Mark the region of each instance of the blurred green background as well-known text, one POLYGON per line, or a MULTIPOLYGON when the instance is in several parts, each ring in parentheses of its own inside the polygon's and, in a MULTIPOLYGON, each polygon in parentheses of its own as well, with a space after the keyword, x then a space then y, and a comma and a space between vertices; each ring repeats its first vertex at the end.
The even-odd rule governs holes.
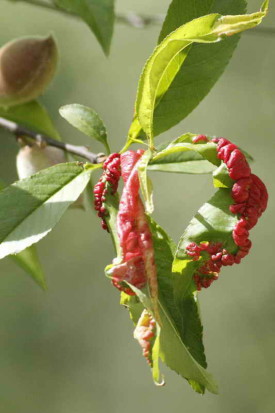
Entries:
MULTIPOLYGON (((274 159, 275 153, 274 121, 275 117, 275 37, 250 32, 244 34, 232 61, 221 79, 209 95, 187 119, 160 139, 171 138, 188 131, 228 137, 255 156, 254 170, 267 185, 270 195, 269 208, 251 235, 254 246, 251 253, 240 266, 223 270, 220 280, 200 295, 204 332, 204 338, 210 371, 214 374, 220 386, 220 393, 217 397, 209 393, 202 397, 194 393, 185 381, 172 372, 164 368, 167 384, 164 388, 156 388, 152 382, 150 372, 132 335, 133 328, 126 311, 119 306, 119 295, 104 275, 103 268, 112 261, 114 253, 108 235, 101 230, 99 221, 87 203, 87 211, 68 211, 54 230, 38 246, 42 262, 46 272, 49 290, 44 294, 9 258, 0 262, 0 413, 83 413, 173 411, 216 413, 273 413, 275 409, 274 381, 275 373, 275 314, 274 285, 275 255, 274 251, 275 167, 274 159)), ((93 36, 82 22, 22 4, 14 5, 4 0, 0 0, 0 44, 18 36, 54 33, 58 42, 61 57, 57 77, 41 101, 45 104, 66 141, 91 144, 94 151, 103 151, 99 143, 91 142, 67 124, 58 116, 58 107, 68 103, 82 103, 95 108, 107 124, 112 150, 122 147, 132 115, 137 81, 144 62, 154 47, 159 30, 157 26, 139 30, 121 25, 116 26, 110 58, 106 59, 93 36)), ((213 191, 210 176, 192 176, 155 173, 152 177, 155 189, 156 218, 177 240, 194 213, 213 191)), ((15 158, 17 147, 12 136, 0 131, 1 146, 0 159, 0 177, 9 183, 16 179, 15 158)), ((145 13, 165 13, 169 0, 117 0, 117 11, 133 11, 145 13)), ((272 5, 264 26, 274 27, 275 10, 272 5)), ((259 9, 259 0, 249 0, 249 12, 259 9)))

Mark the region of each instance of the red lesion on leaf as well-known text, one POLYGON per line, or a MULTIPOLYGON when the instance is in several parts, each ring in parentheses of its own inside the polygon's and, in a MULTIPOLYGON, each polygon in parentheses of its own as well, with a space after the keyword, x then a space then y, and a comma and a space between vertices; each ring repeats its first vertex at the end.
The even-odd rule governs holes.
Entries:
POLYGON ((199 244, 192 242, 186 248, 187 254, 191 257, 193 261, 198 261, 201 257, 203 260, 203 262, 196 271, 193 277, 198 291, 199 291, 203 288, 207 288, 217 279, 223 265, 224 266, 233 265, 235 261, 233 255, 223 248, 222 243, 216 243, 202 242, 199 244))
POLYGON ((148 364, 152 367, 152 349, 154 341, 156 334, 156 323, 154 319, 147 310, 144 310, 141 315, 134 331, 134 337, 139 343, 143 351, 143 355, 146 359, 148 364))
POLYGON ((208 142, 208 139, 206 135, 199 135, 197 136, 192 139, 193 143, 208 142))
POLYGON ((125 283, 125 281, 142 290, 148 281, 154 308, 156 308, 156 302, 158 294, 157 273, 155 264, 153 243, 152 236, 143 204, 139 194, 140 185, 138 174, 138 162, 143 154, 144 150, 128 151, 121 155, 121 174, 125 185, 122 194, 120 201, 117 219, 117 230, 122 252, 122 262, 112 268, 112 281, 115 287, 125 292, 130 295, 136 295, 125 283))
MULTIPOLYGON (((238 251, 235 255, 229 254, 221 245, 214 255, 209 250, 211 244, 205 249, 205 243, 197 244, 193 242, 186 247, 186 252, 195 261, 199 260, 202 251, 208 252, 210 258, 199 267, 194 276, 194 280, 198 290, 209 287, 214 280, 217 279, 222 266, 227 265, 239 264, 244 257, 249 253, 252 244, 249 238, 249 231, 257 224, 258 220, 267 207, 268 197, 267 189, 259 177, 251 173, 251 170, 245 156, 237 146, 226 139, 222 138, 216 138, 211 140, 217 144, 217 157, 226 164, 230 178, 236 181, 233 185, 231 194, 234 202, 230 207, 230 211, 234 214, 238 215, 239 219, 233 230, 232 235, 234 241, 238 247, 238 251)), ((200 135, 192 139, 195 144, 205 140, 204 135, 200 135)))
POLYGON ((117 192, 118 185, 121 174, 120 165, 120 154, 116 153, 112 153, 106 160, 103 165, 103 169, 104 171, 99 181, 94 188, 94 207, 98 214, 101 219, 102 228, 108 231, 108 227, 106 221, 106 217, 109 215, 105 206, 106 198, 108 192, 113 195, 117 192))

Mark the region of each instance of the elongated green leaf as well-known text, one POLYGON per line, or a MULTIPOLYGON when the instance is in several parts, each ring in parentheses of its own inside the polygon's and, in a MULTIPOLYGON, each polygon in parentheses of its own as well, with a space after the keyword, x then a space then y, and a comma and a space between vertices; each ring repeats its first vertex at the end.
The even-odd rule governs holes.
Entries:
POLYGON ((154 161, 148 165, 148 170, 162 172, 192 174, 208 174, 214 171, 215 167, 205 160, 201 158, 198 153, 189 151, 188 153, 184 152, 180 153, 176 153, 172 155, 169 155, 161 162, 154 161))
MULTIPOLYGON (((192 387, 198 392, 203 393, 205 386, 210 392, 217 393, 217 387, 211 376, 205 369, 206 363, 202 341, 202 329, 195 297, 191 294, 186 294, 180 297, 175 291, 178 281, 177 279, 178 275, 172 273, 171 269, 173 257, 174 245, 165 232, 155 223, 151 220, 151 228, 154 240, 155 260, 157 268, 159 292, 158 302, 161 326, 160 337, 160 356, 164 363, 183 377, 187 379, 192 387)), ((153 309, 149 293, 146 288, 142 291, 131 286, 136 293, 144 307, 149 311, 153 313, 153 309)), ((129 307, 134 322, 136 322, 137 318, 141 311, 141 307, 136 298, 132 298, 123 303, 129 307)))
MULTIPOLYGON (((178 138, 170 143, 163 143, 156 148, 157 154, 150 161, 148 168, 149 170, 165 172, 185 173, 192 174, 197 174, 214 173, 214 186, 217 187, 224 186, 229 187, 232 182, 229 177, 225 165, 223 164, 221 169, 215 171, 219 163, 216 157, 216 148, 212 143, 207 143, 207 146, 203 145, 193 144, 192 138, 199 135, 188 133, 178 138), (222 180, 224 181, 222 186, 222 180)), ((248 162, 252 162, 253 158, 246 152, 242 150, 245 155, 248 162)), ((211 141, 212 137, 208 137, 209 141, 211 141)))
POLYGON ((38 132, 46 134, 55 139, 60 140, 60 137, 49 116, 45 108, 41 104, 36 101, 33 101, 28 103, 8 108, 9 109, 0 108, 0 116, 23 125, 29 127, 38 132))
POLYGON ((114 0, 54 0, 54 3, 59 7, 75 14, 82 18, 88 25, 95 35, 97 39, 101 45, 105 53, 108 54, 110 47, 113 32, 114 20, 114 0))
POLYGON ((38 285, 44 290, 46 290, 46 282, 44 273, 40 263, 38 255, 36 249, 34 245, 32 245, 19 253, 19 254, 9 256, 14 260, 14 262, 18 265, 29 274, 38 285))
POLYGON ((178 154, 186 153, 190 152, 195 152, 203 158, 209 162, 216 166, 220 166, 220 161, 217 157, 216 143, 210 142, 206 144, 196 144, 190 143, 186 141, 182 143, 181 142, 177 143, 172 143, 153 157, 152 162, 160 162, 172 156, 172 157, 178 154))
MULTIPOLYGON (((238 33, 253 27, 260 23, 266 14, 266 10, 261 11, 250 15, 224 16, 218 14, 212 14, 198 18, 180 27, 165 38, 155 50, 153 54, 147 62, 141 77, 137 96, 136 107, 137 115, 141 126, 149 138, 152 144, 153 134, 154 112, 155 108, 172 84, 181 66, 187 57, 191 47, 195 43, 215 43, 221 40, 225 37, 238 33)), ((132 139, 133 137, 132 130, 130 132, 132 139)))
POLYGON ((0 194, 0 258, 17 253, 37 242, 46 235, 57 223, 70 204, 76 200, 89 181, 92 168, 97 168, 97 165, 86 167, 78 163, 63 163, 44 170, 26 179, 17 182, 1 191, 0 194))
MULTIPOLYGON (((154 115, 154 135, 156 136, 175 125, 186 117, 200 102, 209 92, 222 74, 231 58, 239 40, 239 36, 225 38, 223 42, 209 45, 205 44, 193 44, 188 53, 183 65, 177 68, 175 78, 170 87, 162 97, 156 104, 154 115)), ((212 13, 218 13, 222 15, 242 14, 246 12, 246 0, 206 0, 199 2, 195 0, 172 0, 159 37, 159 43, 168 35, 179 27, 196 18, 212 13)), ((130 133, 135 137, 143 135, 141 126, 136 118, 131 128, 130 133)))
POLYGON ((225 248, 232 253, 236 252, 237 247, 232 238, 232 232, 235 226, 238 221, 238 217, 234 214, 231 213, 229 208, 233 201, 231 194, 231 189, 221 188, 216 191, 216 192, 212 198, 200 208, 198 212, 191 221, 184 233, 178 245, 176 255, 178 257, 185 256, 185 246, 191 242, 197 242, 208 241, 222 242, 225 248))
MULTIPOLYGON (((42 289, 46 290, 46 283, 44 273, 41 265, 39 259, 35 246, 34 245, 17 254, 9 256, 13 261, 27 272, 42 289)), ((0 192, 6 186, 1 180, 0 182, 0 192)))
MULTIPOLYGON (((214 166, 200 155, 197 151, 184 151, 180 152, 170 153, 164 156, 157 160, 152 159, 148 165, 148 169, 153 171, 177 173, 198 174, 203 174, 212 173, 216 167, 214 166)), ((170 143, 164 143, 160 145, 156 148, 157 152, 161 152, 167 148, 174 142, 170 143)), ((183 136, 187 142, 192 143, 192 138, 197 135, 190 133, 183 135, 183 136)))
MULTIPOLYGON (((159 298, 166 310, 172 324, 178 336, 183 342, 189 352, 199 365, 206 369, 207 364, 204 353, 204 348, 202 340, 202 327, 200 319, 195 296, 193 294, 183 295, 176 294, 178 287, 178 283, 177 274, 172 274, 171 270, 174 251, 175 247, 173 242, 161 227, 151 220, 151 229, 153 236, 156 263, 158 272, 159 298)), ((205 386, 216 387, 211 378, 208 386, 199 380, 193 379, 185 375, 185 368, 183 360, 174 360, 173 355, 172 346, 170 334, 164 332, 162 327, 162 332, 160 338, 161 358, 169 367, 188 379, 192 387, 198 392, 203 393, 205 386)))
POLYGON ((208 241, 218 243, 222 243, 223 247, 232 254, 237 253, 237 247, 232 237, 232 232, 238 221, 238 217, 230 212, 229 208, 233 201, 231 195, 231 189, 220 188, 210 200, 201 207, 184 232, 178 244, 173 265, 173 270, 182 275, 177 286, 181 287, 177 289, 179 295, 195 290, 195 286, 193 282, 193 276, 198 266, 201 266, 200 262, 194 262, 186 253, 186 248, 189 243, 194 242, 198 243, 208 241))
POLYGON ((83 105, 77 104, 64 105, 66 106, 61 107, 59 111, 61 116, 65 119, 73 126, 88 136, 97 140, 103 144, 109 155, 110 149, 107 140, 107 133, 105 125, 96 112, 92 109, 83 105))
MULTIPOLYGON (((159 310, 161 323, 160 342, 160 357, 165 364, 184 378, 188 380, 192 387, 199 393, 204 393, 204 386, 211 392, 217 394, 217 387, 212 377, 195 359, 188 350, 177 326, 176 326, 173 318, 167 309, 164 303, 159 298, 159 310)), ((131 287, 135 292, 146 309, 150 312, 152 312, 151 303, 148 295, 132 286, 131 287)))

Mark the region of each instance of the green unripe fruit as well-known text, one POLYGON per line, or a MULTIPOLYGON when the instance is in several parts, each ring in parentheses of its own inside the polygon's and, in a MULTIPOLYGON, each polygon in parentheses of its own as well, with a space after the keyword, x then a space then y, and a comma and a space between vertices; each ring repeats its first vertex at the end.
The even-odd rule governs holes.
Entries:
POLYGON ((52 36, 45 38, 39 38, 37 37, 17 39, 6 44, 0 50, 0 106, 12 106, 30 101, 36 98, 43 93, 47 86, 53 78, 57 65, 58 55, 57 46, 52 36))
MULTIPOLYGON (((23 145, 20 149, 16 159, 16 163, 17 171, 19 179, 27 178, 43 169, 48 168, 57 164, 67 162, 67 160, 64 151, 58 148, 47 146, 44 143, 40 144, 33 142, 25 146, 23 141, 19 141, 21 145, 23 145)), ((77 208, 84 209, 84 199, 82 193, 77 200, 69 207, 73 208, 77 208)))
POLYGON ((19 152, 16 159, 16 163, 18 175, 19 179, 23 179, 28 177, 43 169, 45 169, 57 164, 66 162, 66 158, 64 152, 60 149, 53 147, 40 145, 35 143, 31 146, 26 145, 22 147, 19 152))

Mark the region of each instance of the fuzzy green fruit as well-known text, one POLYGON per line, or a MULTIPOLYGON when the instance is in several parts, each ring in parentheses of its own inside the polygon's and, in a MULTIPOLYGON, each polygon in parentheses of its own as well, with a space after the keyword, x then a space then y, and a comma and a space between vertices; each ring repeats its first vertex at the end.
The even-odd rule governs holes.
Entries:
POLYGON ((17 39, 6 44, 0 50, 0 106, 9 107, 30 101, 42 94, 52 79, 56 70, 58 57, 57 46, 52 36, 45 38, 32 37, 17 39))
POLYGON ((25 145, 20 149, 16 159, 16 163, 18 175, 19 179, 23 179, 28 177, 43 169, 45 169, 57 164, 66 162, 66 158, 64 152, 60 149, 54 147, 46 146, 42 146, 35 143, 31 146, 25 145))
MULTIPOLYGON (((67 160, 63 150, 53 147, 40 144, 34 142, 29 145, 22 146, 19 151, 16 159, 16 163, 17 171, 19 179, 27 178, 43 169, 45 169, 57 164, 67 162, 67 160)), ((69 208, 77 208, 84 209, 84 198, 82 193, 77 200, 69 208)), ((23 145, 25 143, 19 142, 23 145)))

